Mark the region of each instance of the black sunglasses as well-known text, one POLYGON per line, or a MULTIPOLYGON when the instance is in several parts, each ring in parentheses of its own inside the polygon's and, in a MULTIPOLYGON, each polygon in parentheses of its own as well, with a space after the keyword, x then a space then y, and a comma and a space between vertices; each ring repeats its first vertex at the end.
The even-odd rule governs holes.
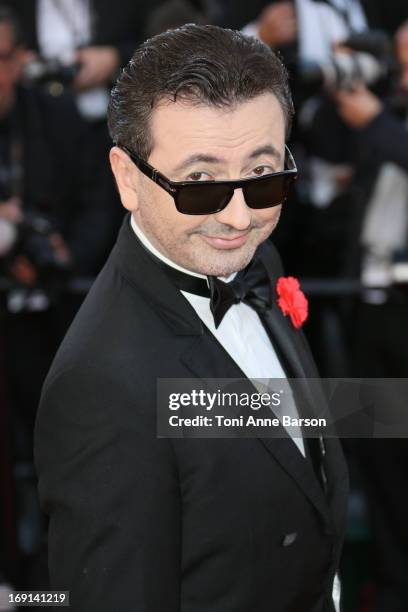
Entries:
POLYGON ((235 189, 242 188, 247 206, 254 209, 262 209, 276 206, 282 203, 287 197, 290 185, 296 180, 298 171, 294 160, 289 148, 285 145, 285 170, 260 176, 237 180, 205 181, 188 181, 176 182, 169 179, 145 161, 138 155, 125 147, 121 147, 128 155, 136 166, 148 177, 160 186, 174 198, 176 208, 180 213, 192 215, 204 215, 217 213, 225 208, 233 196, 235 189))

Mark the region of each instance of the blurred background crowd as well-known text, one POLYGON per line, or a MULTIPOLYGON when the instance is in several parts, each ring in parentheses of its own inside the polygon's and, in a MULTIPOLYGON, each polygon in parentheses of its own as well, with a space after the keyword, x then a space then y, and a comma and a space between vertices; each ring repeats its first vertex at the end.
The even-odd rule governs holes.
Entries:
MULTIPOLYGON (((32 451, 32 433, 42 383, 58 344, 114 242, 123 214, 108 164, 109 138, 105 119, 109 91, 121 66, 129 60, 135 47, 147 37, 188 22, 217 24, 255 35, 280 53, 289 69, 297 116, 289 142, 301 174, 272 237, 283 258, 287 274, 299 276, 310 301, 310 318, 305 328, 321 372, 325 377, 407 377, 408 363, 408 0, 120 0, 0 0, 0 602, 8 588, 47 589, 46 520, 38 506, 32 451)), ((345 440, 352 481, 348 531, 341 569, 345 612, 408 612, 408 440, 345 440)), ((0 603, 0 612, 10 608, 0 603)))

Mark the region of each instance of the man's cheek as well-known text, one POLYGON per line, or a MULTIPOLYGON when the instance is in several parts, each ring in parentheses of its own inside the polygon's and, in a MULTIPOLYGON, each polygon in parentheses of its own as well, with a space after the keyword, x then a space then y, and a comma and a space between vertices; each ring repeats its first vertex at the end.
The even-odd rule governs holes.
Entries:
POLYGON ((269 223, 273 229, 276 226, 279 220, 281 212, 282 207, 281 205, 271 209, 272 213, 270 217, 269 223))
POLYGON ((279 220, 281 210, 281 206, 262 210, 257 211, 255 225, 257 227, 259 227, 261 232, 267 231, 271 231, 277 224, 279 220))

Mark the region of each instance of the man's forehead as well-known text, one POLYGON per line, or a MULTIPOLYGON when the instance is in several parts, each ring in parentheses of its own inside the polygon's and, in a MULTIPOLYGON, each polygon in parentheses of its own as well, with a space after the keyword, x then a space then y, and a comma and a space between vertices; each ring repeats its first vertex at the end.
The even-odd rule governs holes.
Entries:
POLYGON ((200 102, 184 97, 180 97, 175 100, 172 98, 164 97, 155 102, 152 114, 152 120, 172 116, 173 118, 179 116, 180 118, 197 117, 223 121, 237 117, 246 113, 251 114, 255 108, 262 110, 269 115, 276 115, 276 113, 283 114, 280 102, 272 92, 266 92, 249 99, 241 101, 232 101, 221 106, 217 106, 204 102, 200 102))
POLYGON ((154 148, 177 151, 177 159, 205 153, 208 158, 213 157, 215 162, 223 157, 237 154, 245 156, 254 156, 254 151, 261 148, 278 161, 284 144, 284 115, 280 104, 273 94, 264 94, 250 100, 229 107, 217 108, 206 105, 195 105, 184 102, 161 103, 153 112, 151 126, 154 148))

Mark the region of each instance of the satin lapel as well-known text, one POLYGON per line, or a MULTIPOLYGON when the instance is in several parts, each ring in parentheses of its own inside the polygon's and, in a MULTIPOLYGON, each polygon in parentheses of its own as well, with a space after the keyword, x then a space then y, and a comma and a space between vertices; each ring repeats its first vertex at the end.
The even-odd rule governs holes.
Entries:
POLYGON ((318 373, 315 368, 313 358, 307 346, 301 331, 294 328, 288 319, 283 316, 275 302, 271 308, 260 316, 262 322, 269 336, 273 346, 289 379, 296 379, 296 387, 293 391, 297 394, 298 407, 303 417, 324 417, 327 413, 325 401, 318 384, 309 382, 309 378, 319 379, 318 373))
MULTIPOLYGON (((286 364, 288 376, 297 378, 296 388, 301 390, 301 397, 298 406, 303 406, 304 416, 327 416, 330 423, 330 415, 328 411, 328 405, 321 386, 316 379, 312 384, 307 377, 317 379, 319 376, 312 356, 301 331, 289 327, 291 323, 282 315, 275 300, 273 305, 264 318, 264 324, 270 335, 271 340, 281 359, 283 364, 286 364)), ((335 523, 338 535, 344 533, 346 518, 348 491, 349 487, 347 466, 339 440, 335 438, 324 438, 325 452, 323 459, 323 464, 327 480, 327 490, 324 508, 330 507, 331 520, 335 523)), ((309 479, 306 475, 304 481, 307 487, 312 486, 311 492, 314 498, 320 500, 321 487, 317 485, 317 478, 309 479)), ((279 450, 274 443, 283 441, 281 440, 262 439, 263 443, 270 446, 272 451, 278 456, 279 450)), ((299 475, 301 465, 294 469, 299 475)))
POLYGON ((349 481, 348 470, 340 442, 337 438, 326 438, 324 441, 326 452, 323 461, 325 472, 327 476, 328 486, 327 496, 330 504, 332 517, 336 524, 337 534, 343 534, 346 526, 347 512, 347 502, 349 490, 349 481))
POLYGON ((262 314, 260 318, 280 359, 288 378, 297 378, 297 386, 299 406, 302 410, 302 416, 321 417, 327 416, 327 404, 321 387, 315 381, 312 385, 308 379, 316 379, 320 378, 315 362, 302 330, 295 328, 291 321, 290 317, 283 314, 278 304, 278 296, 276 288, 278 279, 276 272, 276 265, 275 258, 270 244, 264 243, 259 250, 259 254, 268 271, 271 285, 271 307, 262 314))
POLYGON ((260 318, 270 337, 271 341, 281 360, 288 377, 299 378, 303 378, 307 376, 306 371, 298 345, 298 340, 293 332, 289 327, 287 320, 280 311, 274 301, 272 307, 264 313, 260 318))
POLYGON ((318 377, 318 373, 311 354, 304 339, 302 331, 294 327, 289 317, 284 315, 278 305, 277 283, 279 275, 277 271, 277 264, 275 251, 273 246, 266 241, 258 249, 257 254, 264 264, 268 272, 270 282, 271 300, 272 307, 266 311, 261 318, 264 325, 271 337, 271 340, 283 361, 288 377, 300 378, 311 377, 318 377))
MULTIPOLYGON (((280 426, 279 438, 266 438, 259 436, 258 438, 270 455, 279 463, 282 468, 295 482, 298 487, 321 514, 325 522, 327 531, 332 532, 331 521, 326 500, 309 461, 304 458, 284 428, 280 426)), ((247 392, 257 392, 243 372, 219 342, 210 332, 206 331, 203 335, 197 338, 181 356, 181 361, 194 375, 201 379, 210 378, 228 378, 248 380, 247 392)), ((270 417, 271 413, 267 407, 263 406, 257 413, 257 417, 270 417)))

